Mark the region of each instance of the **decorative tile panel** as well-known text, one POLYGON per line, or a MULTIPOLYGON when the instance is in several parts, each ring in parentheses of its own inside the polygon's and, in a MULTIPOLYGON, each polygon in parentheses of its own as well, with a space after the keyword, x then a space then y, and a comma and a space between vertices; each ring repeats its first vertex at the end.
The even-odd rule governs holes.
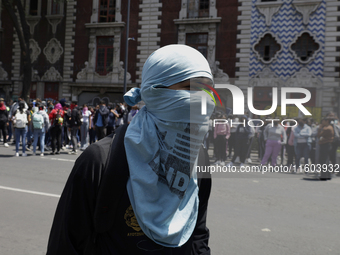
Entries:
POLYGON ((266 67, 270 68, 278 77, 286 81, 290 77, 301 70, 304 67, 318 78, 322 78, 324 68, 323 64, 324 58, 325 29, 326 15, 326 1, 322 0, 318 8, 310 16, 308 24, 304 25, 302 16, 294 7, 293 0, 282 0, 283 3, 277 14, 273 16, 272 21, 270 26, 267 26, 265 18, 259 11, 255 4, 260 0, 252 0, 251 29, 251 49, 261 36, 262 37, 264 33, 269 32, 275 34, 282 44, 283 48, 275 61, 268 65, 263 64, 256 56, 256 55, 252 49, 250 53, 249 76, 251 77, 255 77, 257 73, 261 71, 266 67), (303 64, 297 61, 293 54, 289 49, 290 44, 294 43, 294 41, 301 32, 308 30, 317 40, 321 45, 321 50, 316 54, 314 59, 307 64, 303 64))

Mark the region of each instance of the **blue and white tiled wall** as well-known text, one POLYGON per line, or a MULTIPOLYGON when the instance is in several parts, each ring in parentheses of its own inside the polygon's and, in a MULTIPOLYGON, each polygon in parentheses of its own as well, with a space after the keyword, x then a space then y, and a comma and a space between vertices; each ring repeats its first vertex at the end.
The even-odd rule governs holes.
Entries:
POLYGON ((250 78, 254 77, 257 73, 261 71, 267 66, 279 77, 284 80, 286 80, 292 76, 302 68, 305 67, 318 78, 323 78, 324 60, 326 10, 326 0, 322 1, 315 12, 311 15, 307 26, 303 24, 303 18, 301 14, 297 12, 293 5, 293 0, 282 0, 283 3, 279 10, 272 18, 272 22, 270 26, 266 26, 265 18, 258 10, 255 4, 258 0, 252 0, 251 29, 251 48, 264 33, 271 32, 279 39, 282 45, 283 49, 274 61, 268 65, 263 64, 257 57, 253 50, 250 51, 249 74, 250 78), (313 60, 307 64, 302 64, 297 60, 295 59, 293 54, 289 48, 290 44, 295 41, 297 37, 301 32, 306 30, 315 36, 321 45, 321 49, 313 60))

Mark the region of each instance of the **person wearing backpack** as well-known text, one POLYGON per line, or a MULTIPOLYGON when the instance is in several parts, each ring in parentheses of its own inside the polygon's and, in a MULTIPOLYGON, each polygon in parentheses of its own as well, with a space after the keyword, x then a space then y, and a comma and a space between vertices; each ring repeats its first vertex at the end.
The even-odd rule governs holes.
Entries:
POLYGON ((19 154, 20 136, 22 139, 22 156, 25 157, 28 155, 25 153, 26 149, 26 141, 27 129, 28 131, 27 125, 29 125, 30 121, 30 116, 29 112, 25 109, 25 103, 24 101, 20 101, 18 107, 18 108, 13 114, 12 120, 14 124, 15 130, 16 153, 15 156, 19 157, 19 154))
POLYGON ((49 119, 47 113, 43 110, 43 106, 33 107, 32 123, 34 136, 33 147, 33 155, 36 155, 36 149, 39 136, 40 138, 40 148, 41 152, 40 156, 44 156, 44 151, 45 135, 45 131, 49 124, 49 119))
POLYGON ((49 118, 51 122, 51 129, 50 129, 52 140, 51 145, 52 143, 52 150, 51 155, 60 154, 61 144, 62 126, 63 124, 64 112, 60 103, 59 103, 55 105, 54 109, 50 112, 49 117, 49 118))

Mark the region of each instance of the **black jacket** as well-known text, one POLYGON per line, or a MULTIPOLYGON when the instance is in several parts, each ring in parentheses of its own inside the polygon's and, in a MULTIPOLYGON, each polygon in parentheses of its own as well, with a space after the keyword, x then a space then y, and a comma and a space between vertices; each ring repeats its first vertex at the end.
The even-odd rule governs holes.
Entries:
POLYGON ((75 107, 71 112, 70 126, 71 127, 77 127, 81 126, 82 122, 81 124, 81 115, 80 111, 78 107, 75 107))
MULTIPOLYGON (((121 255, 144 255, 148 254, 157 255, 191 255, 195 254, 210 255, 210 250, 208 246, 209 232, 206 226, 207 207, 211 188, 211 178, 199 178, 199 209, 197 222, 194 232, 188 242, 179 248, 169 248, 158 245, 151 240, 140 230, 133 228, 134 218, 130 208, 131 207, 126 188, 129 173, 124 146, 124 138, 127 126, 126 124, 116 130, 116 136, 112 139, 113 134, 88 147, 77 160, 67 182, 59 202, 55 215, 48 243, 47 255, 95 254, 102 255, 114 254, 121 255)), ((205 150, 200 150, 199 165, 209 165, 208 158, 205 150)))
POLYGON ((9 121, 8 117, 9 115, 7 109, 3 110, 0 110, 0 123, 7 123, 9 121))
POLYGON ((98 119, 98 115, 99 113, 102 117, 102 119, 104 127, 107 127, 108 123, 108 116, 110 112, 106 106, 105 105, 101 105, 99 109, 96 111, 93 121, 94 121, 94 125, 96 125, 98 119))

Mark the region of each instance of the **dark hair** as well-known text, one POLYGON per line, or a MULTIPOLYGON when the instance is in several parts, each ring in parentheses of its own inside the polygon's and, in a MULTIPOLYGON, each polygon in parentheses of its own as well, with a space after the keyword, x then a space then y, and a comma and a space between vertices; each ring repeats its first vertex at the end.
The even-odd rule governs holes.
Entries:
POLYGON ((105 104, 105 101, 101 100, 100 102, 100 106, 101 105, 105 104))
POLYGON ((19 104, 19 108, 17 109, 19 109, 22 114, 25 107, 25 102, 24 101, 20 101, 19 104))

